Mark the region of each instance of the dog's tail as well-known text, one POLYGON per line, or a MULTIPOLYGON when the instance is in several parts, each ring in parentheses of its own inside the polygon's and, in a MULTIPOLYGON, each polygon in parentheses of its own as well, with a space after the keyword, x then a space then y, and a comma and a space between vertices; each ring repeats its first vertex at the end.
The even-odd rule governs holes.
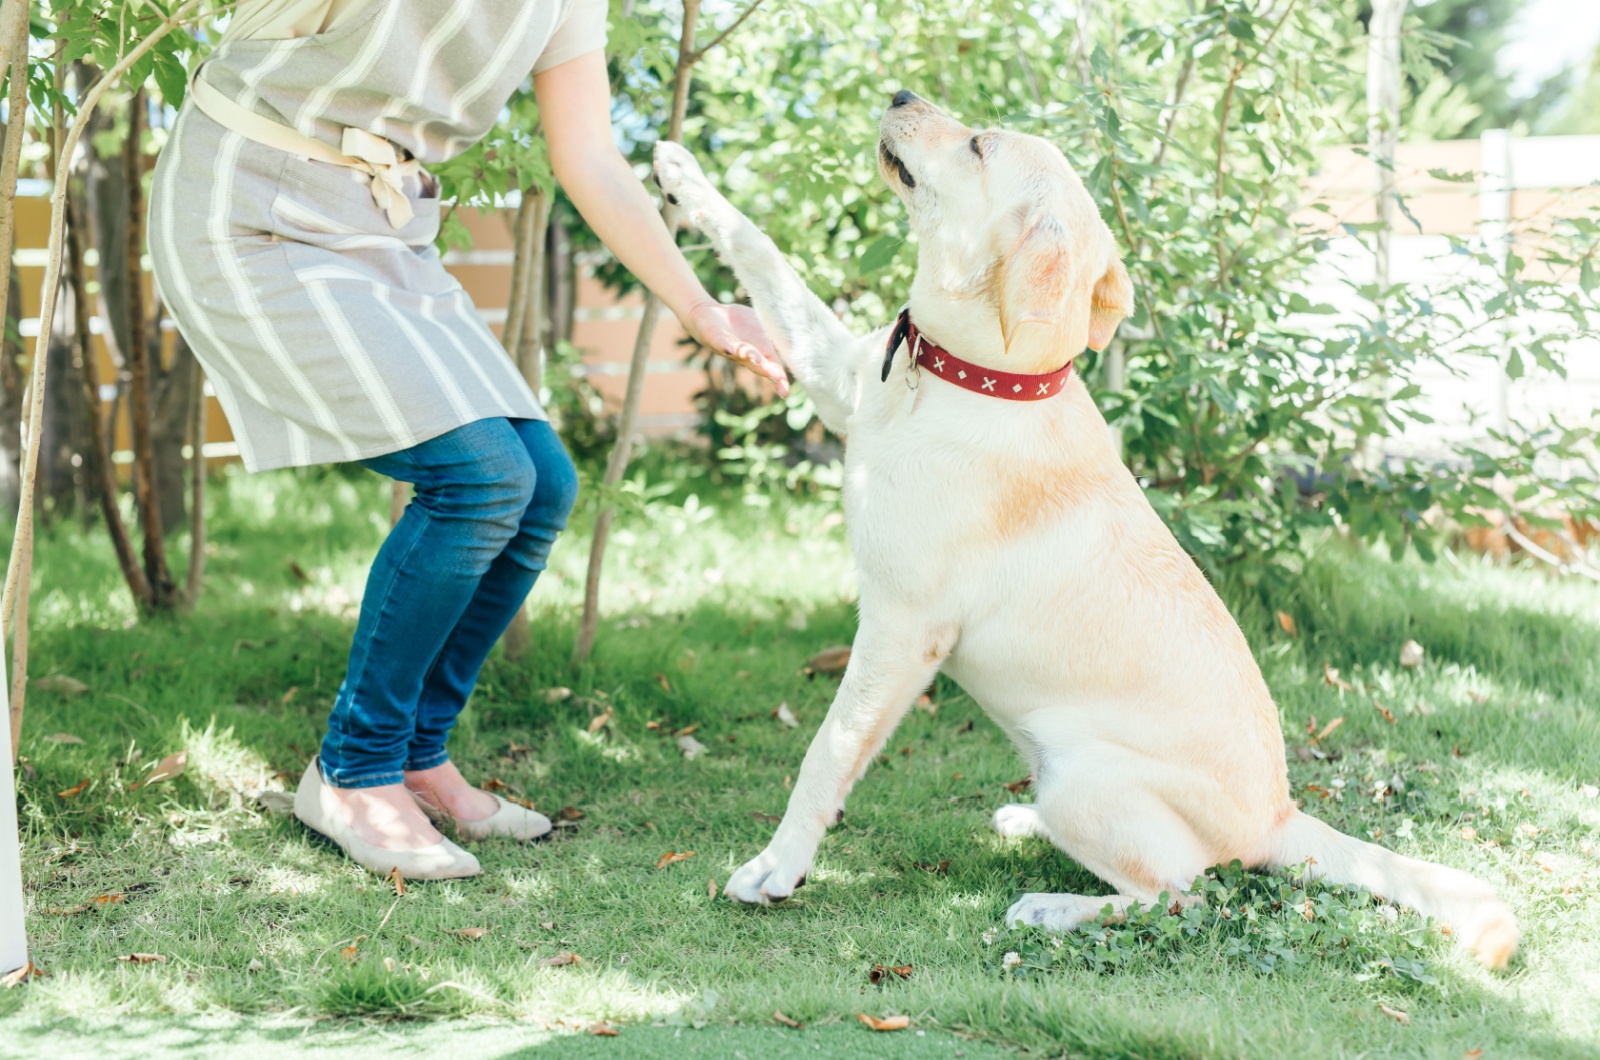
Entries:
POLYGON ((1399 855, 1381 847, 1355 839, 1297 810, 1278 828, 1269 857, 1272 867, 1285 867, 1309 861, 1312 876, 1334 883, 1356 885, 1447 924, 1456 940, 1489 969, 1503 969, 1517 948, 1520 935, 1510 909, 1487 883, 1460 871, 1399 855))

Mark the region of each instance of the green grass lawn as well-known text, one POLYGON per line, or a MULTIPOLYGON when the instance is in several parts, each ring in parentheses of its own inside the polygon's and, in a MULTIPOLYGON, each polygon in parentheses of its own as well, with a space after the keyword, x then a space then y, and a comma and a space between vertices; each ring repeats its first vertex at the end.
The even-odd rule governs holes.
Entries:
POLYGON ((1507 975, 1486 974, 1431 926, 1355 895, 1320 891, 1308 922, 1294 881, 1251 880, 1231 919, 1212 911, 1064 938, 992 931, 1020 891, 1106 889, 1042 842, 1003 843, 987 825, 1025 769, 1004 739, 955 685, 939 683, 933 711, 915 710, 852 796, 844 822, 824 841, 807 889, 777 909, 745 909, 711 894, 764 843, 837 679, 801 673, 814 651, 850 640, 854 622, 847 544, 832 507, 786 502, 751 508, 736 495, 678 484, 623 520, 608 573, 605 621, 590 670, 567 668, 587 547, 581 517, 539 589, 534 651, 523 661, 492 660, 451 744, 462 769, 550 812, 582 813, 549 844, 477 843, 482 877, 394 892, 256 798, 292 786, 316 747, 343 665, 365 566, 385 530, 386 485, 327 472, 218 479, 206 594, 193 614, 171 621, 136 621, 103 537, 58 526, 39 543, 31 673, 81 680, 89 691, 29 690, 20 782, 29 924, 42 978, 0 994, 0 1056, 365 1052, 441 1048, 483 1055, 747 1055, 1203 1057, 1330 1056, 1593 1057, 1600 1053, 1600 799, 1600 589, 1461 557, 1398 565, 1331 544, 1282 598, 1237 606, 1281 707, 1294 787, 1316 813, 1347 831, 1484 876, 1503 890, 1524 925, 1524 949, 1507 975), (187 750, 187 771, 172 781, 141 784, 164 755, 187 750), (874 1035, 855 1013, 910 1016, 911 1030, 874 1035), (686 760, 671 736, 689 725, 708 751, 686 760), (1407 638, 1427 648, 1420 669, 1397 663, 1407 638), (874 964, 914 969, 872 984, 874 964), (1343 718, 1314 750, 1308 730, 1343 718), (165 963, 119 963, 129 953, 159 953, 165 963), (1279 608, 1297 621, 1292 639, 1271 617, 1279 608), (563 951, 581 956, 577 965, 544 964, 563 951), (787 701, 799 728, 773 718, 787 701), (669 850, 694 856, 657 869, 669 850), (806 1026, 779 1027, 775 1008, 806 1026), (588 1035, 603 1020, 618 1037, 588 1035))

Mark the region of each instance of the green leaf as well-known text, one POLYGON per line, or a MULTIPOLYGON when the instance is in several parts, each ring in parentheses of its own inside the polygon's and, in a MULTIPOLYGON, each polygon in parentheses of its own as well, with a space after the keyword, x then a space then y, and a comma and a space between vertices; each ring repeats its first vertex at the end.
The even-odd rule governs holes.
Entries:
POLYGON ((876 272, 890 264, 897 256, 903 241, 897 234, 892 233, 881 237, 871 244, 863 254, 859 264, 861 274, 866 275, 876 272))
POLYGON ((168 105, 176 108, 182 105, 187 87, 188 73, 181 61, 170 53, 160 52, 156 54, 153 74, 163 98, 168 105))

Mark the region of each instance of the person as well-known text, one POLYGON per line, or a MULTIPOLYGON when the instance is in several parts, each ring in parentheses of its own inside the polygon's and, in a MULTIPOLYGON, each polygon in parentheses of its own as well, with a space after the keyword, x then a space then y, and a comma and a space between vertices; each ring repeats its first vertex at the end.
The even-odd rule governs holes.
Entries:
POLYGON ((348 663, 322 742, 296 793, 296 815, 369 869, 415 879, 467 877, 480 871, 473 855, 444 837, 437 826, 452 821, 459 836, 536 838, 550 830, 548 819, 469 784, 449 758, 446 741, 486 658, 536 581, 575 500, 575 469, 539 403, 433 247, 440 221, 439 186, 425 168, 458 156, 485 135, 530 73, 554 173, 589 226, 699 342, 787 385, 753 312, 720 304, 704 291, 611 136, 603 0, 243 0, 213 53, 194 71, 187 99, 154 173, 149 229, 154 274, 174 319, 208 374, 250 471, 351 460, 416 487, 414 498, 378 552, 367 581, 348 663))

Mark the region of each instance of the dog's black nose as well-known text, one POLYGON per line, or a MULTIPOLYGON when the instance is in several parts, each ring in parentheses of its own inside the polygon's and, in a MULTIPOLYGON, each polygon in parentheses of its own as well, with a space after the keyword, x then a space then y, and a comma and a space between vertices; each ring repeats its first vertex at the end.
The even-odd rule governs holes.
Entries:
POLYGON ((918 101, 919 97, 913 92, 907 89, 901 89, 893 95, 890 106, 896 108, 908 105, 913 102, 918 101))

